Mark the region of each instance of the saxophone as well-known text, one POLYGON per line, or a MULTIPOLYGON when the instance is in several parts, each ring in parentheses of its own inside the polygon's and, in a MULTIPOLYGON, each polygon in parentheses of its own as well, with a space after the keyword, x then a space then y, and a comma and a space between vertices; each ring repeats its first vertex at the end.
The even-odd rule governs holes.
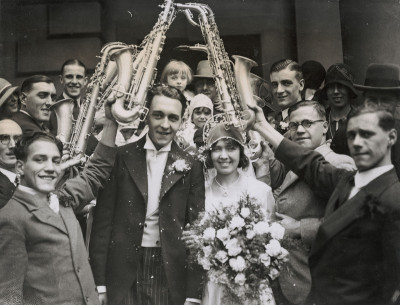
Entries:
POLYGON ((165 39, 165 35, 176 15, 174 0, 165 0, 164 4, 160 6, 164 9, 160 14, 157 21, 152 30, 144 39, 140 46, 141 51, 133 59, 128 50, 117 55, 116 62, 118 69, 118 82, 113 89, 116 98, 116 102, 112 106, 111 110, 114 117, 120 124, 125 124, 138 119, 142 121, 147 117, 148 110, 145 106, 147 92, 153 85, 157 72, 156 66, 163 48, 165 39))
POLYGON ((206 43, 204 47, 200 45, 195 46, 199 50, 206 49, 212 71, 215 76, 215 81, 218 94, 224 110, 225 124, 228 126, 232 126, 247 130, 254 124, 255 118, 253 113, 248 110, 248 105, 254 105, 253 92, 250 82, 250 69, 258 64, 252 60, 241 56, 233 56, 235 63, 232 70, 232 64, 226 51, 218 30, 212 10, 207 5, 198 3, 188 3, 186 4, 174 4, 178 9, 183 12, 190 23, 200 28, 206 43), (196 11, 198 14, 199 23, 194 22, 192 11, 196 11))
POLYGON ((112 56, 127 49, 132 49, 132 47, 120 42, 107 43, 102 49, 100 57, 100 62, 98 63, 87 87, 86 94, 82 104, 76 121, 73 121, 73 114, 72 116, 73 106, 72 99, 65 100, 52 106, 52 110, 56 113, 58 124, 57 137, 66 145, 70 157, 76 161, 84 157, 88 139, 93 127, 94 122, 95 112, 101 108, 105 101, 111 93, 111 87, 116 84, 117 78, 116 74, 117 70, 117 64, 112 60, 112 56))

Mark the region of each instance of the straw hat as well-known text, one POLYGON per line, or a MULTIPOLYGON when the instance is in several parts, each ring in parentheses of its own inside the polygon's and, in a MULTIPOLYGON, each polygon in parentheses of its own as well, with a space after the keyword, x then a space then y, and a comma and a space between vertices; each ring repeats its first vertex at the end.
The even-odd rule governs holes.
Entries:
POLYGON ((13 87, 6 79, 2 78, 0 78, 0 108, 4 103, 15 91, 18 87, 16 86, 13 87))

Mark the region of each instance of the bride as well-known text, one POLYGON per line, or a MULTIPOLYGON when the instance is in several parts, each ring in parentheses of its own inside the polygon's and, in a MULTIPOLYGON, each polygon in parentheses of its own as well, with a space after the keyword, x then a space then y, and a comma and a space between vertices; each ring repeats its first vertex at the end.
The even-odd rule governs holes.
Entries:
MULTIPOLYGON (((215 177, 208 183, 206 181, 206 196, 205 207, 206 211, 211 211, 218 208, 223 203, 224 205, 237 202, 243 196, 248 195, 258 200, 269 216, 273 217, 275 203, 271 188, 266 184, 249 175, 244 175, 238 168, 244 169, 249 166, 249 161, 244 152, 244 140, 242 135, 236 128, 231 128, 227 130, 223 124, 218 124, 210 130, 206 143, 207 147, 205 164, 208 169, 215 168, 217 173, 215 177)), ((223 305, 224 287, 214 282, 208 281, 204 288, 202 301, 201 305, 223 305)), ((190 247, 195 232, 185 231, 183 237, 188 247, 190 247)))

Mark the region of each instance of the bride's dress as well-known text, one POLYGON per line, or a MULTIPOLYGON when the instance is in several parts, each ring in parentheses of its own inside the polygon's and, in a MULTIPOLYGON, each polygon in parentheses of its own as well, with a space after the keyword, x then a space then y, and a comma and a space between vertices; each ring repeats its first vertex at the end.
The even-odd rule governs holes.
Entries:
MULTIPOLYGON (((214 178, 211 183, 206 183, 205 198, 205 207, 206 211, 211 211, 217 209, 221 202, 227 204, 236 202, 245 195, 255 198, 259 201, 263 208, 267 211, 268 215, 273 215, 274 209, 275 201, 270 187, 264 183, 259 181, 250 175, 246 175, 241 173, 237 182, 230 186, 227 192, 223 192, 218 184, 214 178)), ((209 281, 205 284, 201 305, 246 305, 244 304, 231 302, 227 304, 222 301, 224 297, 224 287, 216 283, 209 281)))

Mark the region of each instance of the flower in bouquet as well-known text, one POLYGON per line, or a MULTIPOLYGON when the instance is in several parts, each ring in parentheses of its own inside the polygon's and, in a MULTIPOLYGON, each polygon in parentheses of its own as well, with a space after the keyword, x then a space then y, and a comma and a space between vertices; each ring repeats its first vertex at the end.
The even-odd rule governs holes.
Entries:
POLYGON ((249 208, 245 207, 241 209, 240 214, 243 218, 246 218, 250 216, 250 212, 251 212, 249 208))
POLYGON ((256 223, 253 228, 256 235, 260 235, 267 234, 269 231, 269 226, 268 222, 264 221, 259 221, 261 222, 256 223))
POLYGON ((260 254, 260 261, 262 262, 265 267, 269 267, 271 263, 271 259, 269 255, 267 253, 264 253, 260 254))
POLYGON ((216 234, 216 230, 214 228, 210 227, 208 227, 203 233, 203 237, 205 241, 211 241, 215 238, 216 234))
POLYGON ((232 258, 229 260, 229 264, 234 271, 238 271, 239 272, 243 271, 246 267, 246 263, 243 257, 239 256, 236 258, 232 258))
POLYGON ((239 216, 234 216, 231 221, 230 224, 230 229, 232 230, 237 228, 239 229, 243 227, 244 225, 245 227, 245 222, 243 218, 239 216))
POLYGON ((228 253, 225 251, 221 250, 216 253, 215 258, 222 263, 225 263, 228 259, 228 253))
POLYGON ((250 229, 247 229, 246 232, 246 238, 250 240, 254 238, 256 234, 255 234, 254 230, 250 229))
POLYGON ((222 241, 224 243, 225 243, 229 240, 230 236, 229 231, 227 228, 223 228, 218 230, 217 231, 216 235, 218 239, 222 241))
POLYGON ((276 239, 271 239, 267 245, 265 246, 266 252, 269 256, 276 257, 280 254, 281 254, 281 246, 279 242, 280 241, 274 240, 276 239))
POLYGON ((236 239, 238 238, 235 238, 228 240, 226 244, 226 249, 228 250, 228 254, 231 256, 236 256, 242 252, 242 248, 241 248, 238 240, 236 239))
POLYGON ((279 223, 275 222, 273 223, 272 223, 269 229, 270 233, 272 238, 279 240, 281 240, 284 236, 285 229, 279 223))
POLYGON ((245 284, 246 278, 245 274, 241 273, 238 273, 235 278, 235 280, 234 278, 236 284, 241 285, 241 286, 245 284))

